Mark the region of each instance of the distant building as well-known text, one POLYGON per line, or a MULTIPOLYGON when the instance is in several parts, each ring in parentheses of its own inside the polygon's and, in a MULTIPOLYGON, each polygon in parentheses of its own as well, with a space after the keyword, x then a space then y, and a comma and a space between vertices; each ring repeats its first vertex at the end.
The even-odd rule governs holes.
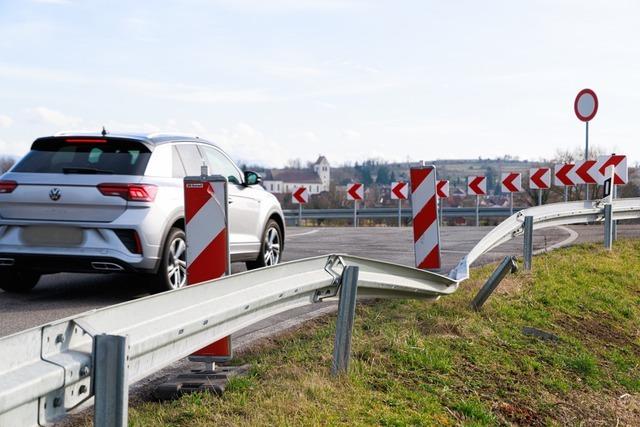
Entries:
POLYGON ((276 194, 289 193, 300 187, 306 187, 310 194, 317 194, 325 191, 329 191, 330 183, 330 165, 325 156, 320 155, 317 160, 313 165, 311 169, 295 169, 291 168, 279 169, 273 169, 266 171, 262 186, 268 191, 276 194))

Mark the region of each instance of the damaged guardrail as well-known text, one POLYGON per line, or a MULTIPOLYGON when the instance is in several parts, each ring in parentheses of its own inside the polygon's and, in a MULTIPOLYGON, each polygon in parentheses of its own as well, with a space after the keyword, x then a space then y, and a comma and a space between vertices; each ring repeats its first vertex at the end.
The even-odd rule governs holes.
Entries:
MULTIPOLYGON (((459 282, 469 277, 469 268, 479 257, 505 242, 524 233, 524 223, 526 217, 532 217, 533 223, 533 230, 562 225, 603 222, 605 218, 605 207, 608 203, 603 200, 596 200, 592 201, 581 201, 551 204, 524 209, 509 217, 485 235, 448 275, 459 282)), ((640 218, 640 198, 628 198, 626 199, 616 199, 611 202, 612 220, 614 221, 640 218)))
POLYGON ((0 426, 46 425, 59 420, 74 408, 105 392, 102 385, 115 372, 107 371, 108 363, 98 364, 97 360, 114 360, 98 350, 109 346, 96 346, 96 337, 105 335, 127 337, 122 354, 110 355, 127 361, 125 387, 190 354, 208 344, 261 320, 282 312, 337 296, 341 283, 342 273, 346 266, 359 267, 358 297, 438 299, 457 290, 458 282, 446 276, 395 264, 345 255, 329 255, 284 263, 276 266, 224 277, 214 281, 87 312, 15 334, 0 339, 0 426))

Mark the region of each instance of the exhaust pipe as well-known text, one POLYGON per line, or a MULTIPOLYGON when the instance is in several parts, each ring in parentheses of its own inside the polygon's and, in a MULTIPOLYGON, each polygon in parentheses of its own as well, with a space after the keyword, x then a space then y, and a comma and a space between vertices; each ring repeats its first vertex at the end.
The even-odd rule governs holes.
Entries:
POLYGON ((10 267, 14 265, 15 263, 15 259, 11 258, 0 258, 0 267, 10 267))
POLYGON ((94 270, 103 271, 124 271, 123 267, 117 264, 108 262, 91 262, 91 266, 94 270))

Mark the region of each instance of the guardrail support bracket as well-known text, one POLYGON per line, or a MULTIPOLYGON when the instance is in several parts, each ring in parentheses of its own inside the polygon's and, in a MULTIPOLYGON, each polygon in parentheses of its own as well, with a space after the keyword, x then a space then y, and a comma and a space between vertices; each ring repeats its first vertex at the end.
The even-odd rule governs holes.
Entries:
POLYGON ((332 367, 332 375, 336 376, 347 372, 349 366, 351 349, 352 333, 355 315, 355 311, 357 295, 357 288, 359 271, 359 267, 355 266, 348 266, 343 270, 340 291, 340 295, 338 309, 332 367))
POLYGON ((523 256, 523 265, 525 271, 530 271, 532 266, 533 246, 533 216, 526 216, 524 222, 524 233, 523 256))
POLYGON ((612 244, 614 237, 614 226, 612 210, 612 204, 604 204, 604 245, 605 249, 610 250, 612 249, 612 244))
POLYGON ((478 312, 489 297, 508 273, 515 273, 517 270, 517 264, 514 256, 506 256, 489 278, 477 294, 471 304, 471 308, 478 312))
POLYGON ((126 336, 110 335, 103 334, 94 336, 94 375, 93 379, 95 399, 94 414, 94 427, 126 427, 128 418, 128 397, 127 356, 128 345, 126 336))

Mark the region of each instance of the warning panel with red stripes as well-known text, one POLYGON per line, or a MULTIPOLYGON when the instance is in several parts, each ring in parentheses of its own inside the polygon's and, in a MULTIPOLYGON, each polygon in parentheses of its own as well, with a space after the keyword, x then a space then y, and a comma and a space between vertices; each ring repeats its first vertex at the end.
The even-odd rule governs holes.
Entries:
POLYGON ((426 167, 411 168, 410 172, 414 243, 416 266, 422 269, 439 269, 441 266, 441 260, 439 242, 439 227, 437 217, 436 170, 434 166, 424 166, 426 167))
MULTIPOLYGON (((228 237, 227 180, 221 176, 206 176, 204 177, 184 177, 185 228, 187 244, 187 285, 193 285, 212 280, 230 273, 230 259, 228 237)), ((196 352, 193 356, 215 359, 221 361, 230 359, 232 354, 230 337, 226 337, 196 352)))
POLYGON ((628 176, 627 157, 624 155, 619 155, 614 154, 608 155, 598 156, 597 160, 594 166, 596 172, 596 182, 602 186, 607 178, 608 178, 606 170, 609 167, 613 166, 615 175, 614 184, 617 185, 625 185, 628 181, 628 176))

